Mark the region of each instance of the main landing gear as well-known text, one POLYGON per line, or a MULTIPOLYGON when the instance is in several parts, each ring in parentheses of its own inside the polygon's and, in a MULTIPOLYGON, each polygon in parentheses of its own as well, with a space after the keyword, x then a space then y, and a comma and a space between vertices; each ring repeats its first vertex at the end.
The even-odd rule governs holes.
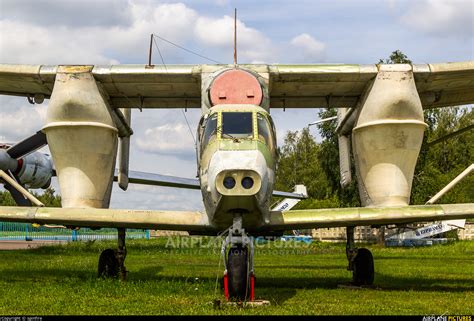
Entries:
POLYGON ((117 250, 109 249, 104 250, 101 254, 99 258, 98 269, 98 277, 105 278, 113 278, 120 277, 121 280, 125 280, 127 272, 124 263, 126 256, 126 248, 125 244, 126 230, 125 228, 118 228, 118 246, 117 250))
POLYGON ((247 235, 242 227, 242 215, 235 215, 233 222, 228 235, 224 241, 222 247, 222 254, 224 258, 226 268, 223 279, 224 288, 224 292, 227 300, 246 301, 253 301, 254 297, 255 277, 253 267, 253 260, 254 250, 252 240, 247 235))
POLYGON ((372 285, 374 280, 374 264, 373 257, 371 253, 368 249, 364 248, 359 249, 355 247, 354 236, 354 227, 349 225, 346 229, 347 238, 346 249, 346 254, 348 261, 348 270, 353 272, 353 279, 352 283, 357 286, 372 285))

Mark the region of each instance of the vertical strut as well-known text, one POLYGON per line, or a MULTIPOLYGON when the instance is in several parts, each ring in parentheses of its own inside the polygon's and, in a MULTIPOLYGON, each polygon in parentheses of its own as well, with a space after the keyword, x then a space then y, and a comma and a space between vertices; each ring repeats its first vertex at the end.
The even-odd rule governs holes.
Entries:
POLYGON ((150 37, 150 41, 148 62, 148 66, 150 66, 151 68, 152 56, 152 52, 153 38, 153 34, 151 34, 150 37))
POLYGON ((234 16, 234 65, 237 65, 237 10, 235 7, 234 16))
POLYGON ((124 228, 118 228, 118 243, 117 258, 119 266, 119 270, 120 278, 122 281, 126 280, 126 276, 127 272, 124 264, 126 256, 126 248, 125 243, 126 233, 126 229, 124 228))
POLYGON ((354 234, 355 227, 353 226, 347 226, 346 229, 346 236, 347 240, 346 247, 346 254, 348 261, 348 265, 347 270, 352 271, 353 269, 353 261, 355 257, 357 254, 357 248, 355 247, 354 234))

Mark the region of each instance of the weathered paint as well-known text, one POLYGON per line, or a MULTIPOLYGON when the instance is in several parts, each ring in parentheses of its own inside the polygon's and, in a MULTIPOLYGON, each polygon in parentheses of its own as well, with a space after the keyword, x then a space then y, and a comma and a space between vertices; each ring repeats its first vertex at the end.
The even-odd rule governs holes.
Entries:
MULTIPOLYGON (((378 70, 377 65, 356 65, 330 64, 316 65, 238 65, 238 67, 255 73, 261 78, 260 82, 264 85, 264 96, 267 101, 265 108, 271 103, 272 108, 355 107, 367 84, 376 77, 378 70)), ((212 80, 212 74, 227 69, 235 68, 235 65, 171 65, 149 68, 145 65, 116 65, 112 66, 94 66, 91 73, 102 84, 115 108, 200 108, 208 93, 202 90, 201 81, 212 80)), ((416 85, 424 108, 451 106, 474 103, 474 61, 412 65, 416 85)), ((45 65, 18 65, 0 64, 0 93, 9 95, 32 96, 43 93, 47 99, 51 95, 58 67, 45 65)))
POLYGON ((361 201, 363 206, 395 206, 408 205, 410 196, 414 171, 423 138, 423 132, 427 126, 423 121, 423 112, 421 102, 417 92, 411 67, 411 65, 383 65, 361 104, 359 116, 356 123, 356 127, 352 130, 352 144, 361 201))
POLYGON ((55 222, 60 225, 76 227, 112 227, 154 229, 196 231, 200 231, 213 230, 205 214, 195 211, 169 211, 147 210, 105 209, 83 208, 52 208, 6 207, 2 206, 0 209, 0 221, 25 222, 36 223, 42 225, 55 222))
POLYGON ((347 226, 360 226, 410 223, 424 221, 429 221, 448 220, 460 218, 467 218, 474 217, 474 203, 467 203, 465 204, 456 204, 409 206, 395 207, 373 207, 351 208, 318 209, 310 210, 293 210, 286 212, 271 212, 271 221, 268 228, 280 229, 328 227, 347 226))
POLYGON ((87 72, 92 67, 82 66, 61 66, 56 78, 55 86, 47 112, 46 125, 42 128, 46 135, 53 160, 55 165, 60 187, 63 207, 88 207, 105 208, 109 206, 117 148, 117 130, 113 120, 111 107, 101 93, 96 82, 91 73, 87 72))
POLYGON ((245 104, 260 105, 263 97, 262 87, 256 77, 246 71, 237 69, 230 69, 218 75, 213 81, 210 88, 210 98, 212 105, 227 104, 245 104))
MULTIPOLYGON (((204 114, 202 118, 208 118, 217 113, 217 128, 222 128, 222 112, 252 112, 253 137, 245 139, 235 139, 222 137, 220 129, 216 133, 216 137, 206 146, 202 146, 203 150, 198 160, 201 189, 206 210, 211 222, 224 229, 232 224, 233 213, 239 210, 245 212, 243 224, 247 227, 262 225, 268 218, 269 208, 275 177, 275 151, 270 151, 268 146, 258 139, 257 112, 267 119, 271 118, 265 110, 257 105, 234 104, 220 105, 212 107, 208 114, 204 114), (251 189, 247 190, 237 186, 230 190, 226 190, 223 186, 223 179, 227 174, 236 180, 236 184, 240 184, 241 179, 245 176, 253 177, 255 185, 251 189)), ((203 138, 198 134, 199 143, 203 138)))
MULTIPOLYGON (((10 222, 28 222, 40 224, 59 224, 74 227, 117 227, 173 230, 181 230, 212 235, 222 230, 210 222, 205 214, 192 211, 123 210, 117 209, 52 208, 9 207, 1 206, 0 211, 0 221, 10 222)), ((424 221, 438 221, 465 218, 474 218, 474 202, 465 204, 453 204, 410 206, 386 208, 341 208, 306 210, 292 210, 284 212, 272 211, 268 222, 262 226, 257 225, 249 226, 249 232, 257 233, 281 231, 291 229, 317 228, 343 226, 361 226, 410 223, 424 221)))

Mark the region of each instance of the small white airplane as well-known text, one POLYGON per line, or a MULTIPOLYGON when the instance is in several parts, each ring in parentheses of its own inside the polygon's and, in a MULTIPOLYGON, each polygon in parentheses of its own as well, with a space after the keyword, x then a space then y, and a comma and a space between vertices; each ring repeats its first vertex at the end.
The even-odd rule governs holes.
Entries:
POLYGON ((409 65, 171 65, 166 66, 140 65, 89 66, 0 65, 0 94, 25 96, 34 104, 50 98, 46 123, 40 132, 0 153, 0 167, 3 181, 18 201, 18 207, 0 207, 0 220, 44 224, 59 224, 71 227, 114 227, 118 229, 118 251, 105 250, 99 260, 99 275, 125 277, 125 228, 162 229, 187 231, 192 234, 213 235, 227 231, 223 254, 225 258, 224 288, 227 299, 254 300, 253 235, 281 235, 285 230, 343 226, 347 228, 347 257, 355 284, 373 284, 374 268, 372 253, 364 248, 357 249, 354 242, 354 226, 404 224, 422 221, 438 221, 474 217, 474 204, 456 204, 408 206, 415 166, 426 126, 423 119, 423 109, 474 103, 474 61, 452 63, 409 65), (339 107, 338 127, 342 184, 347 184, 351 178, 349 159, 351 151, 355 159, 360 198, 364 207, 303 210, 270 210, 271 195, 304 198, 303 194, 275 192, 276 150, 275 128, 270 113, 275 108, 316 108, 320 107, 339 107), (202 116, 197 129, 198 145, 197 155, 198 179, 187 179, 128 171, 129 139, 131 133, 130 108, 201 108, 202 116), (133 183, 200 189, 206 212, 108 209, 114 175, 122 189, 133 183), (33 207, 21 198, 29 193, 21 186, 46 187, 52 175, 58 176, 62 199, 62 208, 33 207), (55 168, 34 151, 48 143, 55 168), (117 158, 118 172, 113 175, 117 158))

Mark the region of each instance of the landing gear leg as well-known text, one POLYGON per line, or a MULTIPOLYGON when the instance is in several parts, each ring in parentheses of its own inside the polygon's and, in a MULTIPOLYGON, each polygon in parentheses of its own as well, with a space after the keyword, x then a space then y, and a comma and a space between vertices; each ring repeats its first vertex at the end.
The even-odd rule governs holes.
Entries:
POLYGON ((354 236, 354 226, 348 226, 346 230, 347 237, 346 250, 346 254, 348 261, 348 267, 347 269, 353 272, 353 284, 360 286, 361 285, 372 285, 374 280, 374 264, 373 257, 371 253, 368 249, 364 248, 359 249, 355 247, 354 236))
POLYGON ((247 235, 242 227, 242 217, 239 213, 234 216, 233 224, 230 229, 228 235, 223 243, 222 250, 222 254, 224 258, 226 269, 224 273, 224 291, 227 300, 248 301, 254 301, 254 292, 255 278, 253 266, 253 257, 254 253, 253 242, 247 235), (228 246, 231 249, 228 251, 228 246))
POLYGON ((126 280, 127 272, 124 264, 127 252, 126 251, 125 241, 126 235, 126 229, 124 228, 118 228, 118 243, 117 258, 119 270, 119 275, 121 280, 124 281, 126 280))
POLYGON ((125 239, 126 235, 126 228, 118 228, 118 248, 115 252, 113 249, 107 249, 102 252, 99 258, 98 269, 98 277, 109 278, 115 278, 119 275, 121 280, 125 280, 127 272, 124 263, 126 255, 125 239))

